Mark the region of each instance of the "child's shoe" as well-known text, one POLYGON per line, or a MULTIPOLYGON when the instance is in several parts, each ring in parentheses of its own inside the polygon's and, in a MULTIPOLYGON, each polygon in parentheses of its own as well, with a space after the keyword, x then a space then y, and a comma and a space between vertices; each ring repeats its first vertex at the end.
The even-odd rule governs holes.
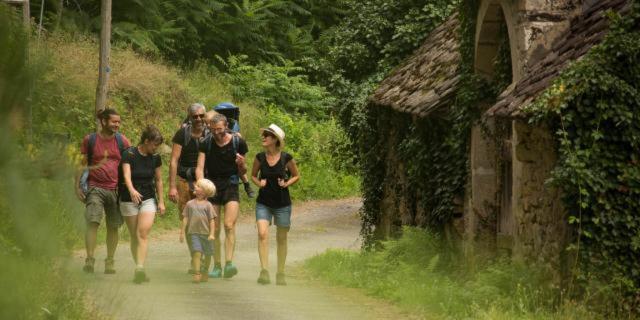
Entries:
POLYGON ((208 279, 209 277, 207 272, 203 272, 202 274, 201 272, 201 277, 200 282, 208 282, 208 279))
POLYGON ((249 198, 254 198, 255 194, 255 193, 252 188, 250 183, 249 182, 245 182, 244 184, 244 188, 246 193, 249 198))
POLYGON ((234 266, 232 262, 227 262, 224 268, 224 278, 230 278, 236 275, 238 272, 237 268, 234 266))
POLYGON ((85 260, 85 264, 83 267, 83 271, 86 273, 94 273, 94 268, 95 258, 91 257, 87 257, 85 260))
POLYGON ((208 277, 213 278, 220 278, 222 275, 222 269, 219 265, 215 265, 211 271, 208 275, 208 277))
POLYGON ((201 282, 201 278, 202 278, 200 273, 194 273, 193 276, 192 282, 195 283, 199 283, 201 282))
POLYGON ((257 283, 267 285, 265 284, 270 284, 270 278, 268 270, 264 269, 262 269, 260 273, 258 280, 257 278, 257 283))
POLYGON ((105 258, 105 263, 104 274, 115 274, 116 272, 114 267, 115 263, 115 260, 112 258, 107 258, 106 260, 105 258))

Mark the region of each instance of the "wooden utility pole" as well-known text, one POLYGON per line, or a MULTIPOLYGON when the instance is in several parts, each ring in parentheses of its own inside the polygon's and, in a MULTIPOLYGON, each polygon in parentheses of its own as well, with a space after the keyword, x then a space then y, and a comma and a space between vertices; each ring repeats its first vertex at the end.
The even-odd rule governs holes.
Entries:
MULTIPOLYGON (((101 26, 99 64, 99 72, 98 83, 96 91, 96 96, 95 111, 97 116, 99 111, 104 110, 107 97, 109 74, 111 70, 109 65, 110 55, 111 22, 111 16, 112 0, 102 0, 101 5, 101 26)), ((100 130, 100 121, 96 118, 96 128, 100 130)))

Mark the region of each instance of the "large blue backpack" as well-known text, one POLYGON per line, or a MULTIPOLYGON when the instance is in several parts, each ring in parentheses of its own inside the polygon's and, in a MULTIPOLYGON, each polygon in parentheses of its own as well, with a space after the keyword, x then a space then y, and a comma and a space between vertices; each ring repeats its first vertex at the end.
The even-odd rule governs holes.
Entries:
POLYGON ((227 118, 228 122, 228 129, 236 133, 240 132, 240 127, 239 120, 240 112, 239 107, 235 106, 232 102, 222 102, 214 107, 213 110, 223 115, 227 118))

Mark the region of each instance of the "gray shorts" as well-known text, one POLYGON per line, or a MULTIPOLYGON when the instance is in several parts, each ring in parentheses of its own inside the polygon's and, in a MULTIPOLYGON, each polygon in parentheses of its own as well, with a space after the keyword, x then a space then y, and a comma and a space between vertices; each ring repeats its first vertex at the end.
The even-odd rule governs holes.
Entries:
POLYGON ((141 202, 140 204, 136 204, 132 202, 120 202, 120 211, 122 216, 136 216, 140 213, 151 213, 155 214, 157 211, 157 204, 155 198, 151 198, 141 202))
POLYGON ((87 223, 95 223, 100 224, 104 214, 107 226, 108 228, 119 228, 123 223, 123 219, 120 213, 118 201, 118 195, 116 190, 109 190, 96 187, 90 187, 85 200, 86 205, 85 216, 87 223))

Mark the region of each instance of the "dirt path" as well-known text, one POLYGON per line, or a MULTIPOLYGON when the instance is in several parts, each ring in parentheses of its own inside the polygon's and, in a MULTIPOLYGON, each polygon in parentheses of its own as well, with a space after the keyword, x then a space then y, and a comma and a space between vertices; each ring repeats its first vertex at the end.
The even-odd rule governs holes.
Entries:
MULTIPOLYGON (((302 261, 329 248, 340 248, 357 249, 360 245, 357 211, 361 204, 357 198, 340 200, 308 202, 294 207, 292 227, 289 238, 288 275, 288 286, 258 285, 256 281, 259 271, 256 230, 253 218, 244 218, 238 225, 235 263, 239 269, 239 274, 230 280, 212 279, 207 283, 197 284, 190 283, 190 276, 186 274, 189 258, 186 245, 178 242, 178 231, 171 232, 151 240, 149 256, 146 268, 152 282, 137 286, 131 282, 134 268, 126 242, 120 245, 116 254, 117 275, 102 275, 102 265, 97 263, 96 274, 83 276, 98 307, 118 319, 386 319, 402 317, 395 308, 351 290, 332 288, 309 282, 295 273, 302 261)), ((270 270, 274 282, 275 268, 275 228, 270 229, 270 270)), ((80 270, 83 259, 78 255, 73 262, 73 269, 80 270)), ((96 255, 99 262, 105 255, 103 247, 96 255)))

